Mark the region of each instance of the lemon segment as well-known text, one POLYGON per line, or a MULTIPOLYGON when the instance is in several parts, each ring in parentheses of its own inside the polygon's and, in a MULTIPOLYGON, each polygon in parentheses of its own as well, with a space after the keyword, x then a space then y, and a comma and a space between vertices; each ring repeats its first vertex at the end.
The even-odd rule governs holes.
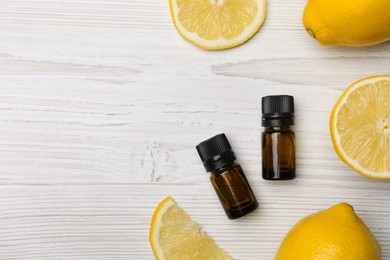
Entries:
POLYGON ((390 179, 390 76, 376 76, 361 80, 351 85, 340 98, 333 109, 330 122, 332 139, 334 147, 338 155, 344 162, 357 171, 365 176, 380 179, 390 179))
POLYGON ((195 259, 204 260, 208 259, 221 260, 230 259, 232 258, 213 241, 201 228, 197 223, 193 222, 186 212, 178 206, 174 200, 170 197, 167 197, 158 205, 155 211, 151 222, 150 229, 149 238, 152 249, 155 255, 156 259, 170 259, 168 260, 195 259))
POLYGON ((231 48, 239 45, 245 42, 253 36, 260 28, 265 18, 266 0, 170 0, 170 6, 173 23, 178 31, 185 39, 199 47, 209 50, 215 50, 231 48))

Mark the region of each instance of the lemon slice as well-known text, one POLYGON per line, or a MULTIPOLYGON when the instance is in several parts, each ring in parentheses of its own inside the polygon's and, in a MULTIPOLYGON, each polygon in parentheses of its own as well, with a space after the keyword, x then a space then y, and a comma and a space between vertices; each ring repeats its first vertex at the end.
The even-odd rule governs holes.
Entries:
POLYGON ((334 147, 340 158, 348 165, 360 173, 368 177, 379 179, 390 179, 390 74, 383 76, 376 76, 363 79, 352 84, 341 96, 333 109, 330 122, 331 134, 334 147))
POLYGON ((155 211, 151 222, 149 238, 151 246, 156 258, 159 259, 180 260, 185 259, 189 260, 192 259, 203 260, 209 259, 220 260, 231 259, 231 257, 224 251, 203 231, 201 229, 199 225, 193 222, 185 211, 179 207, 171 197, 167 197, 158 205, 155 211))
POLYGON ((170 0, 170 6, 172 19, 177 30, 185 39, 199 47, 209 50, 215 50, 231 48, 242 44, 252 37, 260 28, 265 18, 266 0, 170 0))

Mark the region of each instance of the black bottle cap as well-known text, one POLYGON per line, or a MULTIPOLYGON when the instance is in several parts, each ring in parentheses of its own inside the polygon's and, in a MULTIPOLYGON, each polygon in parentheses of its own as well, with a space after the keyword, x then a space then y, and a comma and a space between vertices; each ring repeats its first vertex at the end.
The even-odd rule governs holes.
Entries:
POLYGON ((208 172, 218 169, 227 165, 235 161, 236 157, 232 149, 226 136, 222 133, 204 141, 197 145, 196 148, 206 170, 208 172))
POLYGON ((283 95, 277 95, 275 96, 266 96, 262 98, 262 126, 286 126, 294 124, 294 100, 293 96, 283 95))

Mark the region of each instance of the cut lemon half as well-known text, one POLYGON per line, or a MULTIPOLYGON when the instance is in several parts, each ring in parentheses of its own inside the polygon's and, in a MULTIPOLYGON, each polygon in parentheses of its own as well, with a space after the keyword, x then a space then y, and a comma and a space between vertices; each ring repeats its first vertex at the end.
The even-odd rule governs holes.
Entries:
POLYGON ((193 222, 185 211, 179 207, 171 197, 167 197, 158 205, 155 211, 151 222, 149 238, 152 249, 157 259, 181 260, 183 259, 192 260, 190 259, 205 260, 209 259, 220 260, 231 259, 231 257, 224 251, 203 231, 197 223, 193 222))
POLYGON ((352 84, 341 96, 332 111, 330 123, 330 127, 332 139, 335 150, 340 158, 348 165, 360 173, 368 177, 379 179, 390 179, 390 74, 383 76, 376 76, 363 79, 352 84))
POLYGON ((170 6, 173 23, 178 31, 185 39, 199 47, 209 50, 217 50, 231 48, 242 44, 252 37, 260 28, 265 18, 266 4, 266 0, 170 0, 170 6))

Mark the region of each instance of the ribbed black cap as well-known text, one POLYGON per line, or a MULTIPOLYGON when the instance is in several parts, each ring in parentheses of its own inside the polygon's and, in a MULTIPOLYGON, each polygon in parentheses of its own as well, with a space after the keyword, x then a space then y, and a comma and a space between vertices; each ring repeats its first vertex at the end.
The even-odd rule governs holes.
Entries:
POLYGON ((236 158, 228 140, 225 134, 222 133, 204 141, 197 145, 196 148, 201 159, 207 172, 209 172, 225 166, 233 162, 236 158))
POLYGON ((278 95, 274 96, 266 96, 262 98, 262 126, 275 126, 294 125, 294 100, 293 96, 283 95, 278 95))

